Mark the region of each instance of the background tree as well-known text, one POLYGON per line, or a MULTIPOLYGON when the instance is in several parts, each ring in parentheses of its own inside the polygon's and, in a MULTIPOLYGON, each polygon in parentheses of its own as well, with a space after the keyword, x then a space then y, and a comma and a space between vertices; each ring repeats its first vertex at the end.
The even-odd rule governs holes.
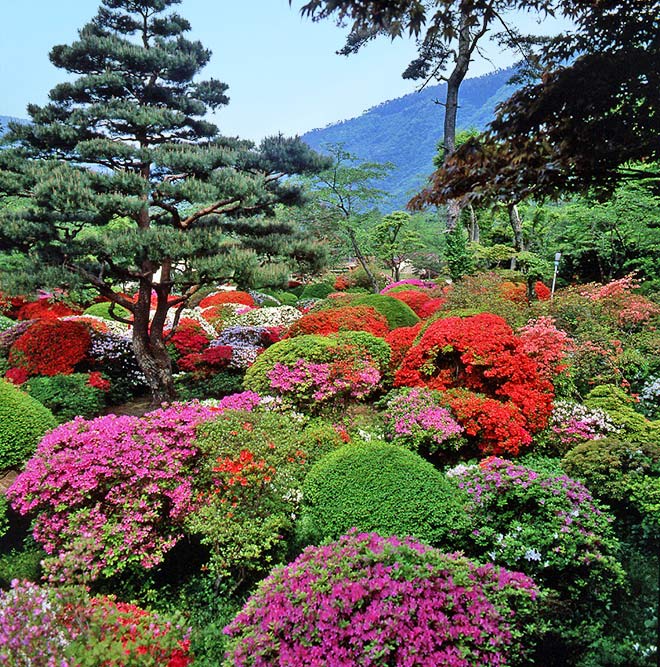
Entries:
POLYGON ((391 271, 395 281, 399 281, 401 268, 405 261, 416 251, 422 248, 423 244, 419 233, 412 228, 412 215, 402 211, 395 211, 383 217, 381 221, 374 226, 371 235, 376 254, 391 271))
POLYGON ((367 275, 374 291, 379 292, 378 282, 371 269, 361 241, 369 226, 370 217, 377 212, 376 206, 385 199, 386 193, 375 185, 393 168, 391 164, 361 162, 358 157, 346 151, 340 143, 325 147, 332 160, 332 166, 323 170, 311 179, 311 186, 314 197, 323 208, 334 213, 334 219, 338 231, 348 239, 353 252, 367 275))
POLYGON ((575 31, 556 36, 538 55, 543 71, 540 81, 527 84, 500 106, 497 117, 483 137, 466 142, 434 176, 432 187, 438 201, 468 195, 473 201, 481 197, 506 201, 515 193, 518 198, 548 196, 556 197, 565 192, 585 192, 592 187, 607 196, 621 181, 660 180, 660 120, 657 113, 660 102, 658 63, 660 56, 660 34, 657 23, 660 7, 659 0, 592 0, 576 3, 563 0, 560 11, 575 21, 575 31))
MULTIPOLYGON (((267 138, 257 148, 249 141, 219 137, 216 126, 202 119, 208 110, 227 105, 226 85, 216 80, 195 81, 211 54, 198 42, 184 38, 190 24, 170 9, 181 0, 104 0, 94 19, 82 28, 74 44, 55 46, 49 54, 52 64, 78 77, 54 87, 46 106, 29 105, 30 125, 10 125, 10 150, 0 151, 0 193, 25 197, 29 204, 19 210, 4 210, 0 219, 0 245, 24 256, 23 288, 51 284, 70 289, 83 284, 92 285, 102 296, 131 311, 133 323, 133 347, 156 402, 174 397, 170 360, 162 337, 169 310, 180 310, 200 284, 230 276, 243 260, 234 231, 254 214, 271 211, 276 203, 294 204, 300 199, 300 188, 285 178, 289 174, 312 172, 324 163, 300 141, 279 136, 267 138), (118 281, 138 284, 136 301, 114 291, 118 281), (131 220, 131 227, 118 229, 106 224, 118 216, 131 220)), ((2 289, 10 289, 10 276, 2 275, 2 289)))
MULTIPOLYGON (((384 35, 394 38, 407 33, 417 38, 418 55, 403 72, 403 77, 422 81, 422 88, 434 79, 446 82, 447 90, 445 99, 442 141, 446 158, 456 149, 456 126, 460 87, 467 75, 470 63, 482 40, 487 35, 502 45, 515 49, 528 59, 527 44, 536 40, 520 35, 508 16, 514 10, 533 11, 552 15, 559 0, 414 0, 391 2, 367 2, 363 0, 312 0, 304 5, 301 12, 318 20, 335 15, 340 25, 352 20, 351 29, 346 44, 340 53, 346 55, 354 53, 377 36, 384 35)), ((447 200, 447 228, 452 229, 458 221, 461 206, 457 201, 447 200)))

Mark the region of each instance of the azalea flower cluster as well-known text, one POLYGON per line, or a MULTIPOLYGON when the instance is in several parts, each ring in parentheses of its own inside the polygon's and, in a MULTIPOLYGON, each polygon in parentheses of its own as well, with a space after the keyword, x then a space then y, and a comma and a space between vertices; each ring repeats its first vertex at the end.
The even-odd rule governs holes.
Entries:
POLYGON ((42 439, 33 457, 8 491, 11 504, 19 513, 36 515, 33 535, 49 555, 45 562, 52 579, 62 581, 72 581, 112 574, 135 562, 149 568, 161 562, 165 554, 181 537, 180 523, 194 505, 188 468, 198 452, 194 444, 195 429, 198 424, 213 417, 218 411, 197 403, 179 404, 147 414, 144 418, 110 415, 89 421, 79 418, 59 426, 42 439))
POLYGON ((386 401, 384 417, 387 437, 392 440, 414 450, 424 449, 430 453, 434 453, 443 449, 458 449, 462 443, 460 437, 464 429, 453 417, 448 409, 440 406, 439 393, 425 388, 414 388, 395 392, 386 401))
POLYGON ((515 665, 524 662, 525 650, 519 643, 520 629, 532 620, 536 587, 528 577, 489 565, 477 566, 461 556, 443 554, 410 538, 382 537, 374 533, 361 534, 353 532, 335 542, 319 547, 308 547, 292 564, 275 570, 260 585, 243 610, 225 630, 230 638, 228 657, 234 667, 286 665, 290 667, 317 665, 379 667, 384 664, 403 665, 443 665, 447 667, 467 667, 471 665, 515 665))
POLYGON ((389 332, 388 322, 384 315, 377 312, 374 308, 365 306, 345 306, 339 308, 307 313, 290 327, 287 336, 291 336, 315 334, 324 336, 343 331, 366 331, 376 336, 383 337, 389 332))
POLYGON ((338 359, 333 362, 314 362, 299 358, 291 367, 277 361, 267 375, 273 388, 285 397, 290 394, 295 395, 297 404, 307 401, 322 402, 343 397, 362 399, 374 391, 381 380, 381 374, 377 366, 367 359, 362 360, 352 359, 338 359))
POLYGON ((597 440, 621 431, 620 427, 616 426, 607 413, 602 410, 589 408, 582 404, 565 400, 559 400, 555 402, 551 420, 551 429, 559 438, 562 450, 565 451, 574 446, 589 440, 597 440))

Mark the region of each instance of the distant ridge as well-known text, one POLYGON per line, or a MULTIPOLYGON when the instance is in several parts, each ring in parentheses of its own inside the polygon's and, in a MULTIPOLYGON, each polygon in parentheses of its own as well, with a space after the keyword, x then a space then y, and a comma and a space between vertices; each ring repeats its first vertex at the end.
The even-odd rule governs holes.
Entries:
POLYGON ((27 122, 26 120, 14 117, 6 116, 0 116, 0 136, 2 136, 6 131, 8 127, 8 123, 14 121, 23 123, 27 122))
MULTIPOLYGON (((346 149, 363 160, 378 162, 393 162, 396 166, 390 177, 378 186, 393 194, 386 210, 403 209, 411 196, 420 190, 433 170, 433 159, 438 141, 442 138, 443 107, 435 102, 445 100, 447 84, 439 84, 372 107, 359 116, 307 132, 301 136, 311 147, 320 150, 327 143, 343 143, 346 149)), ((459 94, 458 127, 464 129, 472 127, 483 129, 493 117, 496 105, 508 98, 514 89, 508 82, 514 72, 514 67, 464 81, 459 94)))

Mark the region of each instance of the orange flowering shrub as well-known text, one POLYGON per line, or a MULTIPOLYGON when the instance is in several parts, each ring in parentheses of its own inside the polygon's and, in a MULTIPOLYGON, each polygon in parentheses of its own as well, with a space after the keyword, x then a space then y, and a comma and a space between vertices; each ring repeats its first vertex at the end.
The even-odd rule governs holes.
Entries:
POLYGON ((384 337, 390 330, 385 316, 377 312, 374 308, 366 306, 344 306, 334 309, 307 313, 290 327, 287 337, 302 335, 315 334, 324 336, 342 331, 365 331, 379 337, 384 337))
POLYGON ((201 300, 199 304, 200 308, 207 308, 209 307, 227 303, 237 303, 253 307, 256 305, 252 296, 248 293, 243 291, 234 290, 232 291, 225 291, 217 292, 208 296, 201 300))

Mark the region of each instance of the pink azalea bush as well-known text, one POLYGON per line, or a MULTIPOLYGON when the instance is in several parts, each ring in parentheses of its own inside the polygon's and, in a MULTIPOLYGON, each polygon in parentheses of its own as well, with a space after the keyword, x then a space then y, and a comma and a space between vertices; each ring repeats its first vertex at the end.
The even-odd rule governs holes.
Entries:
POLYGON ((115 574, 134 562, 148 568, 161 562, 165 554, 182 536, 180 525, 194 503, 189 467, 198 452, 194 440, 196 425, 217 415, 217 408, 192 403, 178 404, 148 414, 142 417, 108 415, 87 421, 79 417, 58 427, 44 437, 33 457, 8 491, 10 502, 19 513, 35 515, 34 537, 47 551, 46 568, 50 576, 62 581, 89 579, 115 574))
POLYGON ((434 453, 444 449, 458 449, 463 443, 460 437, 464 430, 446 407, 442 407, 438 401, 439 393, 420 386, 421 388, 403 389, 392 392, 387 398, 384 415, 386 435, 390 440, 403 445, 414 451, 423 450, 430 453, 434 453))
POLYGON ((532 623, 536 586, 527 576, 490 565, 480 566, 457 554, 447 555, 410 538, 382 537, 374 533, 359 534, 354 531, 334 542, 321 547, 309 547, 292 563, 271 573, 224 632, 230 636, 226 665, 236 667, 379 667, 383 665, 465 667, 473 665, 508 665, 525 664, 526 648, 521 639, 532 623))
POLYGON ((299 398, 307 397, 316 402, 326 401, 343 395, 358 399, 364 398, 374 391, 381 379, 381 374, 378 368, 368 360, 326 363, 317 363, 299 358, 291 367, 277 361, 267 375, 273 388, 283 395, 297 394, 299 398))

